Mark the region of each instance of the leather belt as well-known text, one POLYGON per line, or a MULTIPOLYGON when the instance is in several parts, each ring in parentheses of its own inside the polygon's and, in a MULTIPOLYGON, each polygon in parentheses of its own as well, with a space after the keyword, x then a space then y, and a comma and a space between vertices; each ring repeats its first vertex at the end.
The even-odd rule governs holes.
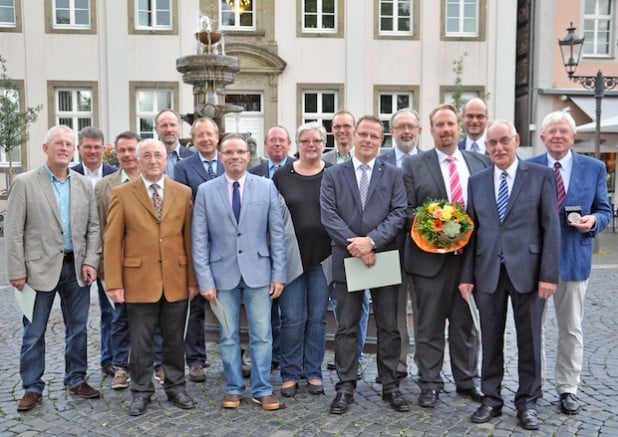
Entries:
POLYGON ((65 252, 64 255, 63 259, 63 263, 66 263, 73 262, 74 258, 74 256, 73 252, 65 252))

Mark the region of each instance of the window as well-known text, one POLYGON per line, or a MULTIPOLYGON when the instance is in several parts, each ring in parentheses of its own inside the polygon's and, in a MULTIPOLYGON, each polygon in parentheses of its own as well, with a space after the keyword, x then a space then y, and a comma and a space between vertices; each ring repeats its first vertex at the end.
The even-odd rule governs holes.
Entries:
POLYGON ((263 156, 264 152, 263 148, 264 140, 264 111, 263 106, 264 97, 262 93, 251 92, 243 93, 240 91, 235 90, 232 92, 227 92, 225 98, 225 103, 229 105, 236 105, 242 107, 242 112, 232 112, 225 115, 225 130, 229 132, 250 133, 255 143, 255 148, 250 144, 251 151, 254 156, 263 156))
POLYGON ((450 103, 456 106, 461 111, 465 103, 472 98, 478 97, 486 101, 488 97, 483 86, 454 86, 450 85, 448 86, 440 86, 440 102, 450 103))
POLYGON ((158 112, 164 109, 173 108, 173 91, 170 89, 137 89, 135 94, 137 111, 136 116, 137 133, 143 138, 156 138, 154 127, 154 118, 158 112))
POLYGON ((90 4, 89 0, 54 0, 53 15, 53 28, 90 28, 91 21, 90 16, 90 4))
POLYGON ((410 92, 401 91, 387 92, 378 92, 377 98, 378 108, 378 115, 384 126, 384 140, 382 147, 388 148, 392 147, 392 141, 390 133, 389 123, 392 115, 400 109, 413 109, 413 94, 410 92))
POLYGON ((611 0, 585 0, 584 9, 584 38, 583 55, 591 57, 606 57, 610 56, 611 52, 612 15, 611 0))
POLYGON ((380 35, 413 35, 413 21, 412 0, 379 0, 379 31, 380 35))
POLYGON ((477 37, 480 35, 479 26, 479 4, 480 0, 444 0, 446 10, 444 16, 445 30, 444 34, 448 37, 462 37, 466 38, 473 37, 477 37))
POLYGON ((332 134, 332 119, 338 108, 338 92, 334 90, 309 90, 302 92, 302 116, 301 123, 314 122, 318 122, 323 125, 327 132, 327 148, 334 148, 334 138, 332 134))
POLYGON ((338 17, 337 4, 338 0, 302 0, 302 31, 309 33, 337 33, 337 27, 338 17))
POLYGON ((255 30, 255 0, 220 0, 220 24, 223 29, 236 30, 255 30))
MULTIPOLYGON (((55 125, 65 125, 73 129, 75 136, 75 144, 77 144, 77 134, 82 128, 94 125, 94 117, 93 94, 91 89, 56 88, 55 93, 55 125)), ((74 160, 79 162, 79 155, 76 147, 75 152, 74 160)))
POLYGON ((16 27, 17 21, 15 6, 15 0, 0 0, 0 27, 7 27, 12 28, 16 27))
POLYGON ((172 9, 171 0, 136 0, 136 29, 159 29, 168 30, 172 28, 172 9))

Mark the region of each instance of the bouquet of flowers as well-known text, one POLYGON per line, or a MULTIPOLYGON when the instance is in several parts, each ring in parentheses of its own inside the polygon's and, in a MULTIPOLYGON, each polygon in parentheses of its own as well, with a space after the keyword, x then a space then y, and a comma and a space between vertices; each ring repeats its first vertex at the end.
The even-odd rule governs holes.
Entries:
POLYGON ((427 252, 434 253, 447 253, 456 251, 462 248, 468 243, 474 227, 473 222, 459 203, 450 203, 446 200, 427 199, 422 206, 417 208, 417 213, 412 227, 411 236, 418 247, 427 252))

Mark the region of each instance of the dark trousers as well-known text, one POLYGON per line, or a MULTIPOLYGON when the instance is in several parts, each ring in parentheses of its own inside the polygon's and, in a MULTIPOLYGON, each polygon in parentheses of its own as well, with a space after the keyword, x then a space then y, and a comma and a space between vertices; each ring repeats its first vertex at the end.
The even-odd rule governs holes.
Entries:
POLYGON ((106 295, 101 279, 97 278, 96 284, 97 284, 100 313, 100 363, 102 367, 108 366, 113 364, 113 342, 112 338, 114 309, 111 305, 106 295))
MULTIPOLYGON (((346 283, 336 282, 335 289, 337 300, 337 307, 336 311, 338 323, 335 339, 335 360, 339 381, 336 385, 337 392, 353 394, 357 382, 358 358, 359 324, 365 292, 348 292, 346 283)), ((388 286, 370 290, 377 328, 378 343, 377 348, 377 361, 378 373, 381 377, 383 385, 383 393, 390 393, 399 389, 399 382, 396 375, 396 371, 401 349, 401 340, 397 325, 397 308, 398 286, 388 286)))
POLYGON ((452 373, 458 388, 467 389, 474 387, 478 372, 479 339, 467 304, 461 296, 458 288, 461 264, 460 255, 446 254, 441 270, 436 276, 428 277, 413 274, 414 288, 416 292, 417 314, 416 327, 418 331, 415 337, 417 362, 419 373, 419 386, 423 389, 441 390, 444 384, 441 375, 443 366, 445 346, 445 337, 444 333, 447 319, 449 323, 448 336, 452 373))
POLYGON ((279 299, 272 300, 271 315, 272 344, 272 364, 277 366, 280 362, 281 358, 281 314, 279 302, 279 299))
POLYGON ((490 406, 502 406, 501 385, 504 372, 504 355, 503 351, 508 299, 510 295, 512 305, 517 336, 518 356, 518 372, 519 386, 515 396, 515 405, 518 410, 535 408, 537 399, 542 395, 541 357, 542 341, 541 331, 543 310, 545 305, 545 300, 539 298, 537 290, 527 293, 518 293, 513 286, 506 269, 502 266, 496 291, 492 294, 476 292, 475 296, 480 314, 482 336, 482 363, 481 388, 485 396, 483 403, 490 406))
POLYGON ((190 310, 186 336, 185 341, 185 354, 187 366, 190 368, 196 365, 204 366, 206 362, 207 357, 205 341, 205 310, 207 302, 201 295, 197 295, 190 301, 190 310))
POLYGON ((127 309, 129 320, 129 329, 131 341, 131 355, 130 366, 131 390, 134 396, 149 397, 154 393, 154 386, 152 381, 153 371, 153 337, 158 323, 163 340, 162 357, 162 367, 165 373, 164 389, 169 395, 184 391, 185 383, 184 360, 184 340, 183 336, 187 310, 188 300, 170 303, 163 296, 157 303, 127 303, 127 309))

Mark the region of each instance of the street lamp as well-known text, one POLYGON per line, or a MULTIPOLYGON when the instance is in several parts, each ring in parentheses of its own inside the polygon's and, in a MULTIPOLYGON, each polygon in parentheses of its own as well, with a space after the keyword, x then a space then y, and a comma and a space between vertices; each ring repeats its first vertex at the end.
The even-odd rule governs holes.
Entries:
POLYGON ((599 70, 595 76, 577 76, 574 74, 579 62, 584 42, 584 37, 580 38, 574 33, 576 29, 571 22, 567 30, 567 34, 563 39, 558 41, 564 65, 570 80, 579 83, 585 88, 594 91, 596 107, 595 134, 595 157, 600 160, 600 141, 601 123, 602 101, 605 91, 612 89, 618 84, 618 77, 614 76, 606 76, 599 70))

